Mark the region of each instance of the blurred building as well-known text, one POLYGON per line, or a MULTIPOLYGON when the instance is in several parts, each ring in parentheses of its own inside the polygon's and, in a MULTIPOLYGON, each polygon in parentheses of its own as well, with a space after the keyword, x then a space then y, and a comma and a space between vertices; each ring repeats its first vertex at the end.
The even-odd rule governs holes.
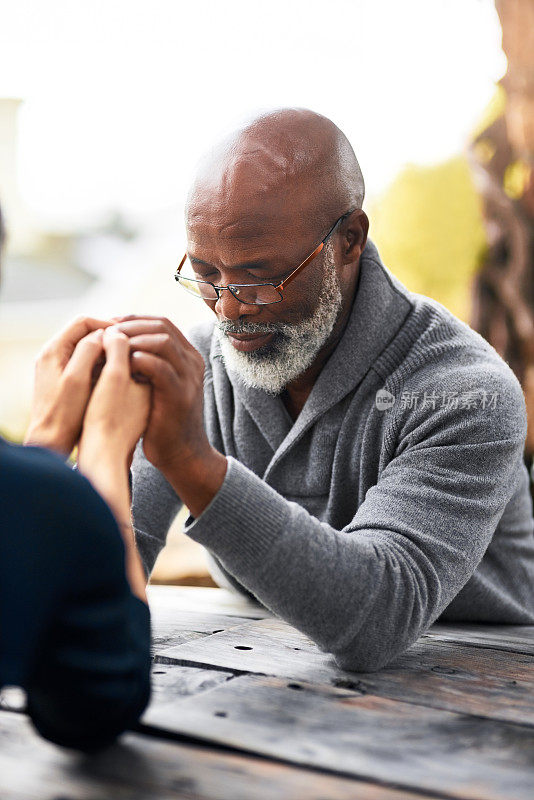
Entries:
POLYGON ((10 246, 13 252, 23 252, 31 247, 33 234, 32 227, 27 211, 24 207, 19 193, 17 175, 17 127, 18 113, 22 100, 12 98, 0 99, 0 197, 4 214, 10 231, 10 246))
POLYGON ((7 230, 7 244, 3 259, 0 300, 0 428, 13 438, 21 438, 27 421, 30 402, 34 358, 42 344, 71 315, 77 299, 95 280, 92 276, 79 267, 74 256, 75 241, 73 235, 42 231, 21 198, 17 176, 18 154, 17 122, 21 99, 0 99, 0 198, 7 230))

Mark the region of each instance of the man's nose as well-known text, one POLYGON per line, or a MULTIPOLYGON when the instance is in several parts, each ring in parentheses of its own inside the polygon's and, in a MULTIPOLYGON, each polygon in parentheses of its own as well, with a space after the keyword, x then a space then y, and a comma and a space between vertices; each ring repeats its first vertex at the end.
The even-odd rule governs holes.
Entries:
POLYGON ((260 306, 253 304, 241 303, 227 288, 219 292, 219 297, 214 306, 214 310, 218 317, 221 318, 234 321, 243 316, 254 316, 261 312, 260 306))

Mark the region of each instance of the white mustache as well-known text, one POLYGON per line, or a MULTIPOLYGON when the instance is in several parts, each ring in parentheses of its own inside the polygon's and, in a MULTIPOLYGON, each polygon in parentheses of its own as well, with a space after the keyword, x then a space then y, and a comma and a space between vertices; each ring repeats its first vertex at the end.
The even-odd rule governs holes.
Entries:
POLYGON ((282 333, 286 327, 284 323, 243 323, 226 322, 217 322, 216 325, 217 329, 224 335, 235 334, 248 334, 271 333, 273 332, 282 333))

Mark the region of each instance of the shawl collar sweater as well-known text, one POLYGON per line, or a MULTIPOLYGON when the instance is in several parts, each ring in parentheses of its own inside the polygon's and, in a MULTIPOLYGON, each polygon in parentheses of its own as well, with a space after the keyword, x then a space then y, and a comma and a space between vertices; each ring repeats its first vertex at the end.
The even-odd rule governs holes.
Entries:
MULTIPOLYGON (((189 337, 205 359, 204 419, 209 439, 228 459, 228 470, 221 489, 198 519, 188 518, 184 532, 207 549, 210 566, 217 581, 253 596, 270 610, 306 634, 346 670, 375 671, 405 651, 436 619, 534 624, 534 536, 528 475, 522 459, 527 418, 521 386, 508 366, 485 340, 436 302, 408 290, 384 266, 370 241, 361 256, 359 281, 351 314, 337 347, 322 370, 301 413, 293 423, 280 398, 246 386, 226 367, 212 325, 198 327, 189 337)), ((146 567, 150 571, 181 501, 166 480, 144 457, 140 446, 133 463, 133 511, 137 540, 146 567)))

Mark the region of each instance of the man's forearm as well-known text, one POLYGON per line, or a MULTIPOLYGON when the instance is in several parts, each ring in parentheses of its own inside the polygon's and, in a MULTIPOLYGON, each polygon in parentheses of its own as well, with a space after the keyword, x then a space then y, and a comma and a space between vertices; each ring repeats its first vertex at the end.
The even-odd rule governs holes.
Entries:
POLYGON ((219 491, 224 481, 227 469, 227 458, 210 446, 207 451, 200 456, 193 456, 182 459, 178 457, 174 462, 168 464, 161 470, 167 480, 195 518, 201 515, 219 491))
MULTIPOLYGON (((403 455, 390 477, 398 488, 394 506, 387 485, 382 492, 378 487, 360 508, 351 523, 341 531, 321 522, 295 503, 287 500, 235 460, 230 458, 227 477, 213 502, 200 517, 186 527, 185 532, 216 555, 228 570, 268 608, 310 637, 324 650, 333 654, 343 668, 368 672, 383 666, 413 643, 460 590, 479 563, 502 512, 501 497, 493 491, 491 483, 485 484, 486 492, 466 520, 465 504, 460 497, 453 503, 449 493, 422 483, 418 453, 403 455), (414 520, 412 495, 415 486, 433 512, 431 517, 414 520)), ((518 462, 510 460, 518 448, 508 441, 487 445, 496 452, 493 467, 506 485, 511 481, 518 462)), ((459 453, 460 463, 466 455, 459 453)))

